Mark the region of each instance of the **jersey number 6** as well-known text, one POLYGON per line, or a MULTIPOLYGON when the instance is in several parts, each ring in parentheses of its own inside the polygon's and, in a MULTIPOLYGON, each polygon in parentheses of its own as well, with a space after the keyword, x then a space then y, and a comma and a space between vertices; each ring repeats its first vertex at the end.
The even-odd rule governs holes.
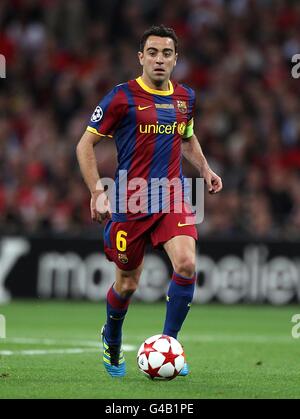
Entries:
POLYGON ((127 242, 126 238, 128 233, 122 230, 119 230, 116 237, 116 245, 118 250, 122 252, 125 252, 127 247, 127 242))

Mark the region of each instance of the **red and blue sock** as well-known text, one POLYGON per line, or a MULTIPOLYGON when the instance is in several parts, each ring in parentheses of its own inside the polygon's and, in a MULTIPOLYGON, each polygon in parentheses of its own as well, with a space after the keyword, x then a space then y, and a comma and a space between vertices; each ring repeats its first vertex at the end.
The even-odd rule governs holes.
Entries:
POLYGON ((113 286, 109 290, 107 294, 107 319, 105 329, 105 337, 108 343, 114 345, 120 345, 122 338, 122 328, 123 324, 128 308, 130 298, 122 298, 115 290, 113 286))
POLYGON ((193 297, 195 288, 196 274, 191 278, 185 277, 174 272, 173 273, 172 280, 169 287, 167 298, 167 309, 165 323, 164 327, 163 334, 174 337, 176 340, 178 334, 187 315, 189 311, 193 297))

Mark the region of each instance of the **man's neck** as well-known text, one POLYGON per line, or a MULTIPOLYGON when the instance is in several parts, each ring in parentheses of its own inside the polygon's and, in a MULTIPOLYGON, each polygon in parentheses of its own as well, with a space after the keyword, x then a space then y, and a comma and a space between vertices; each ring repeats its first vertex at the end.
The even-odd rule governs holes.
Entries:
POLYGON ((142 74, 142 76, 141 77, 143 82, 150 88, 155 90, 168 91, 169 89, 169 79, 165 80, 161 82, 154 83, 146 74, 142 74))

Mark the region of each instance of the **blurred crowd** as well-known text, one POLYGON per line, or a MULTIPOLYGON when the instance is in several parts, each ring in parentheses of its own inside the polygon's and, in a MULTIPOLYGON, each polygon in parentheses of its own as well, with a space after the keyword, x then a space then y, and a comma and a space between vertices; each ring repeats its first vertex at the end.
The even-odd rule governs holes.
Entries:
MULTIPOLYGON (((7 79, 0 79, 0 233, 19 233, 99 233, 99 229, 90 222, 89 195, 80 175, 75 153, 75 148, 97 103, 115 85, 136 77, 142 72, 137 60, 139 40, 145 29, 155 23, 162 23, 175 29, 180 41, 179 61, 172 78, 186 83, 196 90, 197 100, 195 131, 211 166, 223 178, 224 190, 218 196, 205 196, 205 222, 198 227, 202 237, 236 238, 241 237, 298 239, 300 235, 300 79, 292 79, 292 55, 300 53, 300 2, 282 0, 7 0, 0 0, 0 51, 7 59, 7 79)), ((113 141, 104 139, 96 150, 101 175, 113 177, 116 166, 116 153, 113 141)), ((185 161, 184 172, 189 177, 197 177, 197 172, 185 161)))

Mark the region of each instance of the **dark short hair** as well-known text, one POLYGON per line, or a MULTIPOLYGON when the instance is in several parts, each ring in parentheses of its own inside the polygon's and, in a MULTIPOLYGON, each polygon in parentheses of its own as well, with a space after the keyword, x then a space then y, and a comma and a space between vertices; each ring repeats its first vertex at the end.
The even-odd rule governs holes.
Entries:
POLYGON ((158 26, 154 25, 150 28, 145 31, 140 41, 140 51, 143 52, 148 37, 152 35, 162 37, 168 37, 172 39, 173 39, 175 48, 175 53, 177 53, 178 43, 178 39, 175 32, 172 28, 168 28, 162 24, 158 26))

